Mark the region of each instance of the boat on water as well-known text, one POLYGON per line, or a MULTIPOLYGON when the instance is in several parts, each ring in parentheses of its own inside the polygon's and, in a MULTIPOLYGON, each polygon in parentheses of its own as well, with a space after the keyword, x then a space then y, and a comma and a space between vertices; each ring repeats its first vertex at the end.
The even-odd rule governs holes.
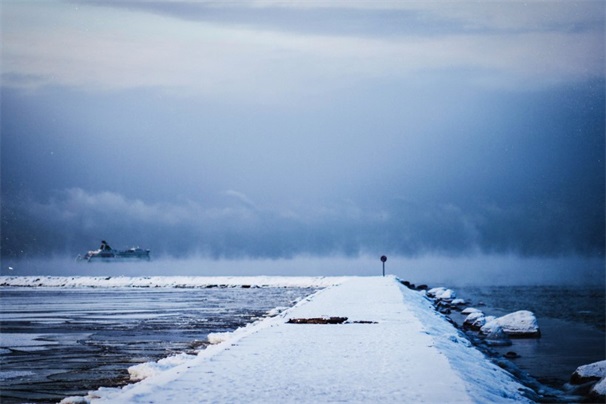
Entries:
POLYGON ((103 240, 99 249, 88 251, 84 256, 80 255, 75 260, 79 261, 95 262, 99 261, 104 262, 123 261, 140 260, 149 261, 151 258, 149 249, 142 249, 138 247, 134 247, 124 250, 117 250, 110 247, 105 240, 103 240))

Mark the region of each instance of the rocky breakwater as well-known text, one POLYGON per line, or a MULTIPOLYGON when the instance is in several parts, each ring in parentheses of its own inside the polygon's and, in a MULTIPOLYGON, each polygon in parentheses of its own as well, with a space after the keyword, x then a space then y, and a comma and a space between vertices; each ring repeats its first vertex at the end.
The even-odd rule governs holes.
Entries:
MULTIPOLYGON (((471 341, 497 364, 517 377, 522 383, 531 388, 546 402, 557 402, 561 403, 578 402, 585 403, 606 402, 606 360, 585 365, 578 367, 571 377, 569 383, 565 384, 562 388, 556 389, 544 385, 509 361, 520 357, 516 352, 510 351, 501 356, 490 347, 502 347, 512 345, 512 339, 534 339, 541 338, 541 331, 535 314, 527 310, 519 310, 500 317, 485 314, 481 309, 469 306, 466 300, 458 298, 454 290, 443 287, 429 288, 425 286, 420 292, 425 294, 433 303, 436 309, 456 326, 462 329, 471 341), (464 319, 458 324, 450 318, 456 313, 456 317, 464 319)), ((407 286, 415 289, 414 285, 407 285, 403 282, 407 286)), ((484 305, 478 301, 477 306, 484 305)))
POLYGON ((510 313, 501 317, 497 317, 485 314, 482 310, 474 307, 467 307, 467 303, 465 300, 456 298, 456 292, 451 289, 441 287, 437 287, 426 290, 426 295, 433 300, 434 304, 439 312, 446 315, 451 314, 453 310, 457 311, 466 316, 462 324, 463 330, 474 332, 489 345, 511 345, 510 338, 541 338, 541 333, 537 319, 533 312, 526 310, 522 310, 510 313))
MULTIPOLYGON (((537 319, 531 311, 516 312, 500 317, 488 315, 478 308, 470 306, 470 302, 458 297, 454 290, 443 287, 435 287, 422 291, 433 303, 436 309, 457 327, 461 329, 470 341, 494 363, 507 371, 517 378, 520 382, 534 391, 537 395, 536 402, 568 402, 560 399, 563 393, 559 390, 553 389, 541 383, 529 374, 521 369, 511 360, 520 357, 514 350, 501 354, 492 347, 506 347, 512 345, 512 339, 539 338, 541 334, 537 319)), ((481 301, 475 304, 479 307, 484 305, 481 301)))

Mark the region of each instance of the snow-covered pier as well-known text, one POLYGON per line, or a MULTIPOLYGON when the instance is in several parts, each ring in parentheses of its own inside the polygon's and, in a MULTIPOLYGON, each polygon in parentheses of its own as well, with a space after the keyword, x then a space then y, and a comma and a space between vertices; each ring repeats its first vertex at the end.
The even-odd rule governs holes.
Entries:
MULTIPOLYGON (((131 373, 148 373, 146 379, 119 389, 102 389, 90 393, 85 401, 134 403, 195 402, 421 402, 441 403, 528 402, 527 389, 504 370, 493 364, 433 308, 422 294, 405 288, 395 277, 361 277, 350 279, 322 290, 282 313, 225 335, 217 335, 209 339, 222 340, 195 355, 172 360, 173 367, 159 365, 153 369, 146 365, 133 368, 131 373), (330 318, 348 318, 340 324, 306 324, 287 322, 293 319, 330 318)), ((75 397, 64 402, 78 402, 75 397)))

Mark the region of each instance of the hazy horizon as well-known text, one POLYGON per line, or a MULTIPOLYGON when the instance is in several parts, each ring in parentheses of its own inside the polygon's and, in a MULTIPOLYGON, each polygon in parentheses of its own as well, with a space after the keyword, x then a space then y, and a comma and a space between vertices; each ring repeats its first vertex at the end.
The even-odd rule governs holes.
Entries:
MULTIPOLYGON (((339 256, 324 257, 306 256, 284 259, 214 259, 200 256, 187 258, 155 257, 149 262, 76 262, 73 257, 56 257, 49 258, 15 259, 4 260, 0 276, 97 276, 101 277, 198 276, 214 277, 233 276, 300 276, 323 277, 338 276, 382 276, 382 265, 379 257, 365 256, 350 258, 339 256)), ((432 286, 472 286, 556 285, 604 287, 606 283, 603 274, 604 261, 599 258, 588 259, 570 258, 521 258, 513 256, 487 256, 472 255, 465 257, 405 257, 389 256, 386 265, 386 273, 417 284, 426 284, 432 286)))

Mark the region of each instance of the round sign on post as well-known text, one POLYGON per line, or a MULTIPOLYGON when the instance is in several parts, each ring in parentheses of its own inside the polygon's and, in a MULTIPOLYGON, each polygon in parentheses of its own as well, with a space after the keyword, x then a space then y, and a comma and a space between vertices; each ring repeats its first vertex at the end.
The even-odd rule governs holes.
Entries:
POLYGON ((382 261, 383 269, 383 278, 385 275, 385 262, 387 261, 387 257, 384 255, 380 257, 381 263, 382 261))

